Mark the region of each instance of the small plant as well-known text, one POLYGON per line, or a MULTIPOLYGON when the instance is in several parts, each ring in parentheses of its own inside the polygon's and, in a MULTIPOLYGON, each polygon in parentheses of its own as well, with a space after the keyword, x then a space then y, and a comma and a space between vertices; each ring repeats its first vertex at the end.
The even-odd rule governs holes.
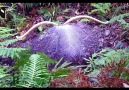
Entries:
POLYGON ((11 74, 9 74, 9 72, 11 69, 12 68, 6 65, 0 65, 0 87, 4 88, 9 87, 11 87, 11 85, 13 81, 11 74))
POLYGON ((17 14, 13 12, 8 13, 10 14, 12 18, 11 21, 8 22, 8 27, 17 29, 18 31, 23 27, 27 25, 27 22, 25 22, 26 18, 24 18, 24 16, 20 14, 17 14))
POLYGON ((53 71, 50 71, 52 80, 53 79, 58 78, 62 78, 68 76, 68 75, 71 71, 71 69, 75 69, 75 67, 74 66, 70 66, 70 64, 73 62, 64 61, 66 62, 63 62, 60 66, 60 62, 64 59, 60 59, 54 66, 55 67, 51 70, 53 71))
POLYGON ((75 70, 71 70, 71 72, 67 77, 63 78, 57 78, 53 80, 51 80, 50 85, 49 87, 52 88, 83 88, 81 87, 85 88, 87 87, 90 88, 91 87, 91 83, 88 81, 88 77, 81 72, 75 70))
POLYGON ((101 69, 100 73, 98 77, 99 81, 99 87, 110 87, 108 88, 116 87, 114 88, 118 87, 121 88, 119 87, 124 87, 123 84, 124 83, 129 84, 129 81, 126 79, 129 78, 128 75, 129 77, 129 72, 126 72, 127 71, 129 71, 129 67, 127 70, 125 67, 124 65, 126 61, 123 59, 122 59, 117 63, 113 61, 112 63, 108 64, 102 69, 101 69), (126 73, 126 76, 122 77, 124 73, 126 73), (126 70, 125 72, 125 68, 126 70))
POLYGON ((42 15, 43 15, 44 18, 48 21, 56 21, 57 14, 60 12, 58 12, 59 10, 60 9, 56 7, 55 4, 52 4, 51 8, 46 8, 48 7, 44 8, 40 8, 40 10, 38 10, 38 13, 42 15))
POLYGON ((19 28, 20 29, 28 24, 27 23, 26 21, 25 23, 26 18, 21 14, 20 13, 16 13, 17 11, 16 12, 17 8, 17 3, 13 4, 15 3, 7 3, 6 7, 7 5, 8 7, 6 11, 6 13, 8 17, 4 19, 6 21, 8 29, 9 28, 13 28, 18 30, 19 32, 19 28), (11 5, 8 5, 9 4, 11 5), (23 24, 24 24, 24 25, 23 26, 23 24))
POLYGON ((129 27, 129 23, 128 22, 124 20, 124 18, 129 16, 129 13, 123 13, 125 14, 121 14, 117 16, 115 16, 110 20, 111 24, 113 22, 119 22, 122 27, 124 28, 128 28, 129 27))
POLYGON ((32 9, 34 7, 47 6, 51 6, 51 3, 21 3, 23 4, 25 9, 32 9))
POLYGON ((95 75, 99 74, 101 68, 110 63, 113 61, 117 62, 117 63, 123 58, 128 61, 126 62, 125 67, 129 64, 128 60, 129 58, 128 48, 115 50, 111 49, 107 49, 109 48, 105 49, 102 49, 100 52, 92 54, 91 58, 90 56, 89 59, 84 58, 84 60, 88 61, 89 64, 88 65, 84 70, 84 72, 89 73, 89 75, 97 76, 95 75), (88 72, 93 72, 91 73, 88 72))
POLYGON ((91 6, 92 6, 97 9, 92 10, 90 13, 91 14, 95 12, 99 13, 98 14, 103 16, 107 14, 108 11, 110 11, 110 3, 92 3, 91 6))

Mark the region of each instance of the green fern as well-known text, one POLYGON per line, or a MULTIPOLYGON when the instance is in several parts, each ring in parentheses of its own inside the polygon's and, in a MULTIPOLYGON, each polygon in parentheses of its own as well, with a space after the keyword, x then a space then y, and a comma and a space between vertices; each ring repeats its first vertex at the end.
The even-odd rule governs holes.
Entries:
POLYGON ((56 15, 58 12, 59 14, 59 8, 55 6, 54 2, 51 6, 52 8, 52 10, 51 10, 48 8, 41 7, 38 11, 38 13, 42 15, 46 20, 50 21, 54 21, 55 23, 55 20, 57 23, 62 23, 60 22, 58 22, 56 21, 56 15))
POLYGON ((13 33, 10 32, 14 32, 14 29, 12 29, 5 27, 0 27, 0 40, 2 40, 2 42, 0 42, 0 47, 8 46, 8 45, 13 43, 17 41, 17 39, 10 39, 8 38, 12 37, 18 33, 11 34, 13 33))
POLYGON ((57 64, 56 62, 56 64, 52 70, 51 73, 51 77, 52 79, 56 78, 60 78, 65 77, 69 74, 71 69, 75 69, 77 67, 72 66, 68 66, 72 63, 67 61, 63 62, 59 67, 60 62, 64 59, 61 58, 58 62, 57 64))
POLYGON ((18 82, 20 82, 15 86, 22 87, 48 87, 49 83, 49 81, 54 79, 55 78, 63 77, 67 76, 70 72, 71 69, 76 67, 72 66, 68 67, 71 63, 66 61, 67 62, 65 62, 59 66, 59 65, 62 60, 61 58, 58 62, 52 59, 43 53, 31 54, 29 54, 26 52, 28 54, 26 58, 25 56, 25 52, 23 56, 20 57, 23 57, 24 55, 24 58, 19 58, 21 59, 15 60, 17 61, 14 67, 19 71, 18 78, 19 78, 18 82), (51 63, 56 63, 56 64, 52 71, 48 72, 48 68, 47 66, 51 63), (28 58, 29 58, 29 60, 25 60, 28 58))
POLYGON ((4 70, 3 66, 0 66, 0 79, 8 75, 6 73, 4 70))
POLYGON ((19 84, 18 82, 17 86, 24 87, 48 87, 50 78, 50 74, 47 69, 46 66, 46 64, 43 59, 42 59, 40 55, 36 54, 32 54, 28 61, 23 67, 20 71, 19 78, 19 84))
POLYGON ((23 24, 23 27, 25 23, 25 25, 29 23, 26 22, 26 18, 21 14, 18 14, 14 12, 9 12, 10 16, 11 16, 11 20, 7 23, 8 27, 12 28, 10 27, 12 27, 18 30, 22 27, 23 24))
POLYGON ((95 64, 98 65, 106 65, 106 63, 111 63, 112 61, 112 60, 118 63, 122 58, 126 59, 127 61, 129 58, 128 48, 124 49, 120 49, 116 50, 110 49, 105 50, 105 53, 100 52, 98 56, 99 56, 101 57, 95 60, 94 61, 95 64))
POLYGON ((124 19, 124 18, 129 16, 129 13, 123 13, 125 14, 121 14, 112 18, 110 21, 111 23, 114 22, 119 22, 121 25, 122 26, 125 28, 129 27, 129 23, 127 23, 124 19))
MULTIPOLYGON (((23 52, 25 53, 21 52, 19 54, 20 58, 15 58, 16 62, 14 66, 15 70, 19 71, 22 67, 23 69, 24 64, 26 64, 28 62, 29 58, 33 53, 31 52, 29 48, 26 48, 28 49, 23 52)), ((40 54, 40 56, 46 64, 47 69, 50 63, 52 64, 53 63, 57 63, 57 61, 52 59, 43 53, 37 53, 39 56, 40 54)))
POLYGON ((0 46, 0 56, 4 56, 14 58, 14 56, 19 57, 18 53, 26 49, 15 47, 16 48, 11 47, 13 48, 8 48, 8 45, 10 45, 19 40, 15 39, 13 39, 13 35, 14 36, 18 33, 13 33, 14 31, 14 29, 12 29, 5 27, 0 27, 0 41, 1 39, 0 46))
POLYGON ((19 59, 20 57, 18 53, 24 50, 27 50, 23 48, 10 48, 2 47, 4 48, 0 48, 0 56, 4 56, 14 58, 14 56, 18 57, 19 59))
POLYGON ((9 34, 1 34, 0 37, 2 39, 6 38, 10 36, 12 37, 13 36, 17 35, 17 33, 13 34, 7 33, 9 34))
POLYGON ((24 54, 23 52, 19 52, 19 54, 20 58, 15 57, 17 58, 15 58, 16 62, 14 66, 13 66, 15 70, 19 72, 21 69, 22 67, 23 69, 24 63, 25 65, 28 61, 30 57, 33 53, 29 51, 31 50, 28 48, 26 48, 28 49, 24 51, 24 54))
POLYGON ((122 20, 124 17, 128 17, 129 15, 129 13, 123 13, 125 14, 121 14, 112 18, 110 21, 110 22, 114 22, 122 20))
POLYGON ((52 64, 53 63, 57 63, 57 61, 53 59, 52 59, 45 54, 43 53, 36 53, 41 56, 42 60, 43 59, 47 66, 48 67, 50 63, 52 64))
POLYGON ((88 63, 89 61, 89 64, 86 69, 83 70, 86 72, 91 72, 92 70, 92 73, 98 73, 100 69, 106 65, 108 64, 106 63, 112 63, 110 62, 115 61, 117 64, 123 57, 125 59, 126 63, 125 64, 125 68, 128 64, 129 66, 129 52, 128 54, 129 50, 129 47, 128 47, 124 49, 113 50, 113 49, 106 48, 108 49, 102 49, 100 52, 92 54, 91 58, 90 56, 89 59, 84 58, 84 61, 85 59, 88 63))
POLYGON ((110 11, 110 3, 93 3, 90 5, 96 8, 97 9, 95 9, 88 13, 90 14, 94 12, 96 12, 101 15, 103 16, 104 15, 108 12, 106 11, 110 11))
POLYGON ((4 87, 3 88, 7 87, 11 87, 11 83, 12 79, 10 74, 8 74, 8 73, 11 68, 9 66, 3 65, 4 66, 0 66, 0 87, 4 87))
POLYGON ((6 40, 2 42, 0 42, 0 46, 3 46, 1 47, 6 46, 7 46, 14 43, 15 42, 19 40, 15 39, 9 39, 11 40, 6 40))

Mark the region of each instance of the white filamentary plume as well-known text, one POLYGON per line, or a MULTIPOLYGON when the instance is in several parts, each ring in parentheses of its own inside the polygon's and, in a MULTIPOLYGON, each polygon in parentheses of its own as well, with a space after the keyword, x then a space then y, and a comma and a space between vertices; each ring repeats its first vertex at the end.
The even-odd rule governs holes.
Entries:
POLYGON ((79 31, 79 28, 76 27, 68 24, 66 25, 61 25, 56 27, 55 30, 60 30, 62 31, 59 31, 63 33, 60 38, 62 42, 63 41, 64 42, 59 45, 64 45, 60 47, 63 47, 63 51, 62 49, 63 52, 67 52, 69 55, 74 56, 78 54, 78 52, 81 53, 80 51, 81 47, 80 48, 81 45, 80 34, 76 33, 79 31))
MULTIPOLYGON (((38 23, 33 26, 24 34, 20 36, 16 36, 16 37, 18 40, 22 40, 25 39, 26 35, 27 35, 33 30, 39 26, 42 25, 46 24, 50 24, 54 26, 57 25, 59 25, 53 22, 48 21, 44 21, 39 23, 38 23)), ((83 18, 87 18, 93 20, 102 24, 108 24, 110 22, 108 21, 104 22, 90 16, 86 15, 78 15, 80 16, 76 16, 71 18, 64 23, 64 25, 69 23, 73 21, 74 20, 80 19, 83 18)))

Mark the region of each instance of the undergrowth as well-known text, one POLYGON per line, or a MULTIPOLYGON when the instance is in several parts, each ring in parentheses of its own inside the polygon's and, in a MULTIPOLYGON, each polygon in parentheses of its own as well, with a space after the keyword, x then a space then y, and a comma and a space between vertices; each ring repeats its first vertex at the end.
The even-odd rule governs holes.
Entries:
POLYGON ((16 39, 11 37, 15 37, 13 36, 17 35, 17 33, 13 33, 14 31, 14 29, 12 29, 5 27, 0 27, 0 42, 1 40, 0 45, 0 56, 2 56, 11 57, 13 60, 14 56, 19 57, 18 53, 24 50, 25 50, 25 49, 18 47, 20 48, 17 47, 13 47, 15 48, 11 47, 7 47, 10 45, 19 40, 16 39))
MULTIPOLYGON (((50 3, 23 3, 17 4, 11 3, 9 9, 8 7, 7 13, 9 18, 7 19, 1 19, 0 24, 1 25, 0 30, 0 55, 2 58, 5 57, 10 58, 10 57, 15 60, 15 64, 12 67, 7 65, 0 65, 0 87, 4 88, 9 87, 18 87, 33 88, 62 87, 72 87, 76 88, 81 87, 115 87, 123 87, 123 83, 129 84, 129 47, 125 48, 117 49, 104 48, 99 52, 92 54, 91 57, 87 58, 83 58, 87 63, 83 69, 77 68, 83 66, 79 66, 73 67, 75 66, 70 66, 71 62, 65 62, 59 66, 59 65, 62 60, 62 58, 58 61, 52 59, 43 53, 33 53, 28 50, 28 48, 14 47, 12 47, 13 44, 18 41, 15 37, 23 27, 27 27, 28 24, 27 19, 28 14, 26 13, 30 11, 27 9, 31 9, 35 6, 36 7, 40 6, 39 10, 38 10, 34 12, 38 12, 35 14, 40 14, 46 20, 53 21, 58 23, 62 23, 58 20, 56 20, 58 16, 65 21, 64 17, 67 18, 71 17, 69 16, 68 16, 71 10, 75 14, 74 10, 67 8, 63 11, 61 11, 59 7, 55 6, 58 4, 50 3), (19 13, 15 12, 18 7, 22 8, 23 7, 24 7, 24 11, 26 11, 25 15, 22 15, 25 13, 19 13), (53 65, 54 63, 54 68, 51 70, 49 70, 50 66, 53 65), (22 5, 23 6, 18 6, 18 5, 22 5)), ((111 4, 113 3, 91 3, 91 6, 95 8, 88 12, 88 14, 92 15, 96 13, 100 17, 107 19, 108 17, 110 24, 115 23, 119 23, 123 28, 126 32, 127 35, 129 32, 128 28, 129 26, 127 19, 128 19, 129 14, 124 12, 121 8, 122 8, 122 6, 111 4), (114 10, 115 9, 115 11, 112 15, 111 11, 114 10), (117 7, 117 11, 115 8, 117 7), (120 9, 120 13, 118 12, 120 9)), ((5 5, 9 5, 6 3, 2 4, 5 5)), ((64 4, 59 4, 62 5, 66 5, 64 4)))
POLYGON ((129 58, 129 52, 128 54, 129 48, 128 47, 124 49, 120 49, 116 50, 107 48, 108 49, 104 49, 97 53, 92 54, 91 58, 90 56, 89 59, 84 58, 84 60, 88 61, 89 62, 89 66, 88 64, 87 68, 84 69, 84 72, 88 73, 90 74, 88 75, 93 75, 97 76, 99 74, 100 70, 100 68, 104 67, 105 65, 109 64, 113 61, 117 63, 122 59, 123 59, 123 57, 126 62, 127 63, 123 66, 127 67, 129 64, 129 60, 128 62, 129 58), (90 71, 92 73, 89 73, 90 71))

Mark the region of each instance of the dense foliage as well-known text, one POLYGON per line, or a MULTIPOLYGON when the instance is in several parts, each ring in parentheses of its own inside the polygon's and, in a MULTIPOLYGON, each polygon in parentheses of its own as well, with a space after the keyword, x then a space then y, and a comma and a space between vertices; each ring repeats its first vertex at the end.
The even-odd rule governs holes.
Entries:
MULTIPOLYGON (((19 88, 22 87, 23 88, 67 88, 68 87, 80 88, 80 87, 83 87, 83 88, 91 88, 101 87, 101 88, 104 88, 104 87, 109 88, 109 87, 112 88, 112 87, 119 87, 119 88, 129 87, 129 31, 128 28, 129 28, 129 24, 128 23, 129 18, 128 18, 129 15, 128 12, 129 6, 128 3, 0 3, 0 6, 9 6, 6 11, 7 12, 6 18, 2 18, 0 17, 0 88, 15 87, 15 88, 19 88), (42 21, 51 21, 56 23, 61 24, 66 21, 67 19, 70 19, 73 16, 86 14, 92 16, 101 20, 100 20, 105 21, 109 20, 109 25, 101 25, 96 24, 95 22, 87 19, 83 19, 79 21, 84 25, 78 24, 79 26, 76 26, 75 28, 70 28, 70 30, 72 30, 72 33, 68 33, 69 30, 64 29, 62 31, 64 30, 64 32, 57 32, 55 36, 53 33, 50 32, 53 32, 53 28, 49 29, 49 31, 46 30, 50 27, 40 26, 32 32, 27 37, 26 40, 23 41, 19 41, 16 37, 17 35, 23 35, 27 30, 37 23, 42 21), (92 38, 92 43, 91 44, 85 44, 85 46, 84 47, 88 47, 83 51, 84 50, 83 47, 82 48, 80 48, 81 46, 80 42, 86 43, 85 42, 91 42, 87 40, 84 40, 87 37, 83 36, 85 30, 82 30, 80 31, 82 36, 78 36, 78 34, 76 34, 76 32, 80 32, 75 30, 77 30, 76 27, 82 27, 83 29, 87 28, 89 31, 85 32, 85 34, 89 35, 87 33, 90 32, 92 37, 89 37, 89 38, 92 38), (48 32, 49 33, 53 34, 53 36, 49 36, 50 34, 46 34, 47 38, 44 39, 44 41, 47 40, 48 37, 52 40, 50 41, 48 39, 47 44, 44 44, 42 45, 41 41, 36 38, 35 37, 40 35, 43 35, 48 32), (75 56, 73 58, 69 57, 65 59, 70 59, 65 61, 62 56, 53 59, 52 57, 49 57, 54 53, 56 52, 55 57, 56 55, 64 55, 65 56, 67 53, 70 53, 69 56, 75 56), (62 48, 61 48, 61 50, 57 50, 58 48, 54 47, 58 43, 53 41, 54 38, 56 38, 57 39, 57 41, 64 41, 61 43, 59 43, 62 48), (76 52, 79 52, 79 54, 81 54, 81 52, 78 51, 82 50, 82 52, 85 52, 85 54, 87 57, 79 57, 73 54, 76 54, 76 52), (69 61, 76 60, 74 62, 78 63, 79 62, 79 65, 74 65, 72 62, 69 61), (63 49, 64 51, 67 51, 65 55, 61 53, 64 53, 63 51, 61 51, 63 49), (29 45, 31 40, 32 41, 34 45, 29 45), (38 42, 33 42, 34 39, 37 39, 38 40, 38 42), (61 36, 59 38, 57 38, 57 33, 61 36), (80 63, 81 58, 83 60, 83 64, 82 63, 80 63), (92 27, 94 32, 90 32, 90 30, 92 30, 92 27), (69 37, 69 40, 66 39, 66 36, 69 37), (41 47, 38 47, 38 44, 42 45, 41 47), (98 35, 98 38, 95 38, 96 36, 95 35, 98 35), (96 46, 100 46, 96 49, 96 46), (53 50, 53 52, 52 53, 49 52, 53 50), (87 26, 89 25, 89 29, 87 26), (101 31, 102 33, 99 32, 98 31, 101 31), (99 36, 100 34, 102 34, 101 36, 99 36), (72 41, 75 40, 76 42, 72 41), (29 43, 29 44, 26 44, 26 43, 29 43), (92 46, 92 44, 95 44, 92 46), (38 50, 35 50, 35 48, 38 50), (44 53, 44 52, 47 52, 47 53, 44 53), (128 84, 125 86, 125 84, 128 84), (90 48, 92 46, 92 48, 90 48), (85 52, 87 50, 87 52, 85 52)), ((79 22, 78 20, 74 21, 76 23, 76 22, 79 22)), ((67 28, 67 24, 65 28, 67 28)), ((58 31, 60 31, 60 29, 58 31)))

